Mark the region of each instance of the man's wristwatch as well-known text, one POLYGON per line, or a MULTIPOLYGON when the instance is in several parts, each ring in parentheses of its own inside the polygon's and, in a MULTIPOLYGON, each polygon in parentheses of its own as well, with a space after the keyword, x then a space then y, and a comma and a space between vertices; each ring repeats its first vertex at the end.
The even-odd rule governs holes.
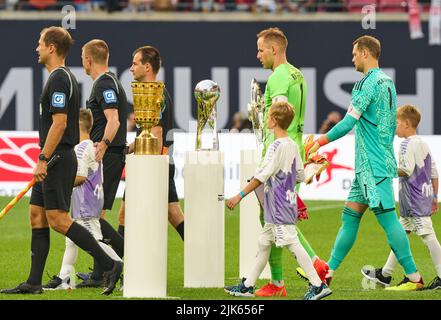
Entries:
POLYGON ((107 139, 100 140, 105 143, 107 147, 109 147, 111 143, 109 139, 105 138, 107 139))
POLYGON ((44 161, 48 162, 49 160, 49 158, 46 158, 44 154, 42 153, 40 153, 39 158, 40 161, 44 161))

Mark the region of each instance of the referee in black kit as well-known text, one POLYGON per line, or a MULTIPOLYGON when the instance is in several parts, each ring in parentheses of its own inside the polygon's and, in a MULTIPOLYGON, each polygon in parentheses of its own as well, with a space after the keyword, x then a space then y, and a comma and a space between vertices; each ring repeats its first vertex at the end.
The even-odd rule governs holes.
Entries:
POLYGON ((50 245, 50 237, 49 226, 68 237, 81 248, 93 256, 104 269, 104 294, 111 294, 123 270, 123 263, 112 260, 102 249, 91 233, 71 219, 68 212, 70 207, 71 196, 77 171, 77 161, 73 147, 79 143, 79 111, 80 107, 79 88, 76 79, 69 69, 64 66, 67 54, 73 42, 69 33, 61 27, 50 27, 42 30, 36 50, 39 56, 38 62, 44 65, 50 74, 40 99, 40 118, 39 133, 41 152, 34 171, 34 177, 37 182, 32 189, 30 204, 30 218, 32 230, 31 251, 31 268, 29 278, 15 288, 2 290, 1 293, 10 294, 33 294, 42 293, 42 276, 50 245), (58 159, 53 165, 48 168, 49 159, 58 159))
MULTIPOLYGON (((87 102, 87 108, 91 110, 93 117, 93 124, 90 136, 96 147, 96 161, 103 161, 103 178, 104 204, 100 221, 101 228, 104 239, 109 240, 110 244, 118 255, 122 258, 124 247, 123 238, 105 219, 106 209, 111 211, 125 163, 125 152, 127 128, 127 100, 125 92, 119 80, 108 68, 109 48, 105 41, 99 39, 95 39, 86 43, 82 49, 82 62, 84 70, 94 81, 90 96, 87 102)), ((77 288, 88 287, 103 287, 103 276, 104 268, 94 258, 94 268, 92 274, 83 276, 83 282, 78 284, 77 288)))
MULTIPOLYGON (((153 82, 157 81, 157 76, 162 64, 160 53, 155 47, 149 46, 144 46, 134 50, 132 64, 130 70, 135 81, 144 82, 153 82)), ((184 215, 179 205, 179 201, 176 190, 174 178, 175 170, 175 166, 170 158, 169 171, 168 215, 168 221, 176 230, 183 241, 184 239, 184 215)), ((151 133, 158 138, 162 154, 166 153, 172 142, 167 140, 167 134, 174 128, 173 124, 173 120, 171 112, 172 104, 171 98, 167 90, 164 88, 164 100, 165 108, 162 110, 160 123, 151 129, 151 133)), ((125 211, 125 198, 122 200, 119 215, 119 232, 124 235, 125 211)), ((129 146, 128 154, 134 152, 134 141, 129 146)), ((137 135, 141 132, 138 130, 137 135)))

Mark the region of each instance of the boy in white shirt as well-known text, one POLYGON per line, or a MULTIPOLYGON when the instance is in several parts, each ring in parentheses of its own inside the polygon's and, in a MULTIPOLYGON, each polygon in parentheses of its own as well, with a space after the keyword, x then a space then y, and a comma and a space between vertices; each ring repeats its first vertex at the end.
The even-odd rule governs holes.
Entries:
POLYGON ((248 194, 264 182, 264 217, 265 223, 258 241, 259 247, 255 266, 249 277, 244 279, 236 286, 225 287, 225 291, 234 296, 254 296, 254 287, 257 279, 263 270, 269 258, 271 246, 274 242, 277 247, 287 247, 296 258, 299 264, 305 271, 311 285, 304 296, 304 300, 319 300, 333 293, 320 279, 308 254, 300 243, 295 226, 298 217, 296 197, 296 182, 304 180, 303 164, 296 144, 287 134, 287 130, 294 117, 294 109, 288 102, 275 102, 270 109, 268 119, 268 128, 274 130, 275 141, 270 146, 262 163, 257 170, 255 176, 239 194, 227 201, 227 206, 232 209, 248 194))
MULTIPOLYGON (((407 233, 414 232, 420 237, 428 248, 438 276, 428 285, 427 289, 441 289, 441 248, 432 225, 431 215, 436 213, 438 209, 438 174, 435 162, 431 155, 429 147, 416 133, 421 117, 419 109, 411 105, 406 105, 397 109, 397 121, 396 134, 401 138, 406 138, 401 142, 399 154, 399 193, 400 221, 407 233)), ((362 272, 365 277, 387 287, 386 290, 405 291, 409 280, 405 277, 403 281, 396 286, 389 288, 392 278, 392 274, 397 262, 395 254, 391 251, 388 259, 384 267, 373 270, 363 269, 362 272)))
MULTIPOLYGON (((72 195, 72 219, 87 229, 95 238, 106 253, 114 260, 121 261, 121 260, 111 247, 102 242, 103 238, 99 220, 104 201, 103 190, 103 181, 102 162, 95 161, 95 147, 89 136, 93 121, 91 111, 86 109, 81 109, 79 117, 80 139, 80 143, 74 147, 77 156, 78 164, 77 174, 72 195)), ((43 286, 43 289, 52 290, 68 289, 73 287, 72 283, 74 279, 70 279, 78 253, 78 247, 66 236, 66 247, 60 272, 58 276, 54 276, 48 283, 43 286)))

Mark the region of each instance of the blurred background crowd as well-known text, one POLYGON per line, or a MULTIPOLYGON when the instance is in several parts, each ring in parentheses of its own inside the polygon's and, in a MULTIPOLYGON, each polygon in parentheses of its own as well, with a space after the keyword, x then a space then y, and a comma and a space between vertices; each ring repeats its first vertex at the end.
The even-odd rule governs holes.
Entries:
MULTIPOLYGON (((59 10, 65 5, 73 5, 79 11, 105 11, 109 12, 124 11, 140 12, 145 11, 176 11, 199 12, 210 12, 237 11, 257 13, 264 12, 274 13, 289 12, 298 13, 321 12, 360 12, 362 7, 366 5, 373 4, 379 12, 407 12, 408 5, 406 0, 76 0, 72 1, 58 0, 0 0, 0 10, 59 10)), ((430 0, 418 0, 423 11, 428 11, 430 7, 430 0)))

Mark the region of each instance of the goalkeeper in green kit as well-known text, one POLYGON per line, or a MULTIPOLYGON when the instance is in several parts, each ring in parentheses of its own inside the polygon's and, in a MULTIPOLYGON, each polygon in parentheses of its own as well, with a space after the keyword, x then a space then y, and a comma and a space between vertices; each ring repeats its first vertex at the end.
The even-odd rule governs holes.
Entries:
MULTIPOLYGON (((265 155, 268 147, 274 140, 274 135, 268 130, 268 112, 272 104, 279 101, 288 102, 294 106, 295 116, 287 130, 288 134, 297 144, 299 148, 300 154, 303 161, 305 156, 304 147, 302 140, 307 88, 302 72, 287 62, 286 55, 286 50, 288 43, 287 39, 283 32, 277 28, 270 28, 260 32, 257 36, 257 42, 258 52, 257 57, 264 69, 272 69, 273 73, 268 79, 265 90, 264 98, 265 102, 264 119, 264 145, 262 153, 262 159, 265 155)), ((274 296, 286 296, 286 288, 283 281, 282 274, 282 248, 272 247, 269 262, 271 270, 271 282, 267 284, 255 292, 255 296, 265 297, 274 296)), ((312 260, 318 275, 323 281, 328 269, 328 265, 323 261, 319 259, 298 228, 296 227, 300 241, 302 245, 312 260)), ((261 209, 261 221, 263 225, 263 212, 261 209)))
POLYGON ((393 142, 396 126, 396 91, 393 81, 379 67, 379 58, 381 51, 380 41, 370 36, 363 36, 353 41, 353 62, 357 71, 362 72, 365 76, 353 86, 351 103, 346 115, 331 131, 305 146, 307 157, 318 150, 322 146, 343 137, 355 127, 355 177, 342 214, 342 225, 337 235, 329 262, 329 271, 326 279, 329 284, 334 272, 343 261, 355 242, 360 222, 364 212, 369 208, 374 212, 377 220, 386 234, 388 243, 405 272, 406 277, 398 286, 389 288, 390 290, 407 291, 422 289, 424 285, 411 253, 408 239, 404 230, 397 217, 392 183, 392 179, 397 177, 397 166, 393 149, 393 142))

